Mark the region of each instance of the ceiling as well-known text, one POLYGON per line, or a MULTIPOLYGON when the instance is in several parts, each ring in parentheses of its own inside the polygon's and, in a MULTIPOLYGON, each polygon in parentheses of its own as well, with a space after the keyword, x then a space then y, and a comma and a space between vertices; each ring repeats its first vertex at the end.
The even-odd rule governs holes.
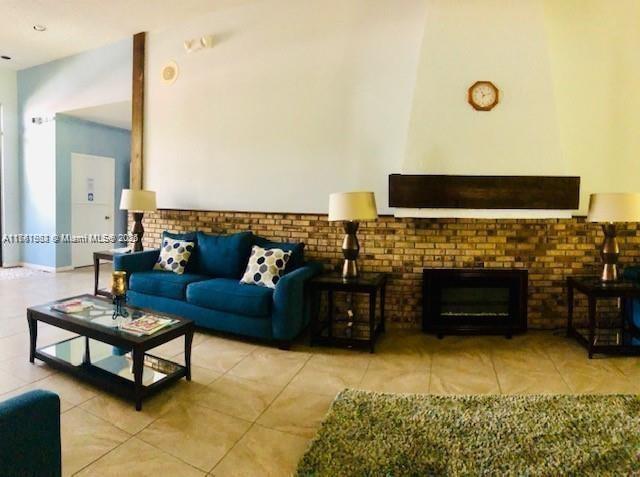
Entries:
POLYGON ((132 103, 129 101, 120 102, 61 112, 64 114, 84 120, 119 128, 131 130, 131 125, 132 103))
POLYGON ((112 43, 142 31, 160 30, 200 14, 242 3, 246 3, 250 0, 45 0, 1 0, 0 29, 0 55, 11 56, 11 60, 0 60, 0 66, 17 70, 40 64, 112 43), (37 24, 47 26, 46 32, 37 32, 32 27, 37 24))

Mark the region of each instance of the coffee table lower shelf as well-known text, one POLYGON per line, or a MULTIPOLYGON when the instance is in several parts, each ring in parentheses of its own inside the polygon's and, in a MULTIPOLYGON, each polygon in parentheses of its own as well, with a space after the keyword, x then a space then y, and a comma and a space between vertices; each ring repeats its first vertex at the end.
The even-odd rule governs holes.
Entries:
POLYGON ((106 391, 136 402, 136 409, 141 410, 142 400, 155 394, 162 389, 184 377, 189 377, 187 367, 175 362, 149 354, 144 355, 142 378, 142 385, 137 391, 133 370, 133 352, 82 336, 77 336, 35 350, 34 357, 48 364, 57 369, 75 376, 106 391))

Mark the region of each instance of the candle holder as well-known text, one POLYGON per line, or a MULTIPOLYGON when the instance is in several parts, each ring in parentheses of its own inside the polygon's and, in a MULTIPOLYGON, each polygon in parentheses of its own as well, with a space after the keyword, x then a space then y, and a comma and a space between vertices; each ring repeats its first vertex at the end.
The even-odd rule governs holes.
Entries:
POLYGON ((115 320, 119 317, 128 317, 128 312, 125 307, 126 301, 126 272, 122 271, 114 271, 112 274, 111 292, 114 306, 113 316, 111 317, 115 320))

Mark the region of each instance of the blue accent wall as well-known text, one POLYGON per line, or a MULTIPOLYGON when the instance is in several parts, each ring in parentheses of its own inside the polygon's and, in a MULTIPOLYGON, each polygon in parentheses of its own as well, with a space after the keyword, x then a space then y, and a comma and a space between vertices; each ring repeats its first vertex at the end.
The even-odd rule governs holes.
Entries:
MULTIPOLYGON (((62 117, 55 119, 60 112, 131 100, 132 40, 128 38, 113 44, 22 70, 17 73, 20 195, 21 208, 20 231, 25 234, 50 234, 71 232, 67 227, 70 222, 70 151, 116 157, 119 163, 126 160, 122 152, 125 144, 124 133, 114 128, 95 126, 75 124, 75 133, 69 120, 62 117), (58 120, 62 129, 58 132, 58 120)), ((21 262, 55 268, 71 265, 69 246, 57 246, 53 244, 26 244, 21 247, 21 262)), ((123 169, 117 167, 116 185, 126 183, 123 169)), ((121 217, 116 227, 124 226, 121 217)))
MULTIPOLYGON (((131 133, 127 130, 103 125, 75 118, 61 114, 57 114, 56 120, 56 229, 59 234, 71 234, 71 153, 78 153, 115 158, 115 190, 114 203, 116 210, 114 225, 116 234, 125 233, 127 229, 127 212, 118 210, 122 188, 129 188, 131 133)), ((71 244, 58 244, 56 251, 56 263, 59 268, 71 265, 71 244)))

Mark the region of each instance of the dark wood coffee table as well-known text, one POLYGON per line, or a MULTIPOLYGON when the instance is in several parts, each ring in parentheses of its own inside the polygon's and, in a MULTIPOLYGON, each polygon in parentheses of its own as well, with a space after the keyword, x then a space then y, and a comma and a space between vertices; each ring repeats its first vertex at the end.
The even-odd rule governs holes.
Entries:
POLYGON ((143 399, 156 393, 170 384, 182 378, 191 379, 191 346, 195 327, 192 321, 128 306, 126 308, 130 316, 137 317, 147 313, 177 320, 173 324, 149 336, 137 336, 119 329, 118 325, 124 318, 112 319, 113 306, 110 300, 90 295, 82 295, 62 300, 77 299, 92 302, 94 308, 77 313, 66 314, 50 309, 55 302, 28 308, 27 317, 30 334, 30 363, 37 358, 56 368, 69 373, 93 384, 106 391, 134 400, 136 409, 141 411, 143 399), (39 321, 80 335, 42 348, 36 348, 38 325, 39 321), (152 355, 148 351, 181 336, 185 337, 185 365, 152 355))

